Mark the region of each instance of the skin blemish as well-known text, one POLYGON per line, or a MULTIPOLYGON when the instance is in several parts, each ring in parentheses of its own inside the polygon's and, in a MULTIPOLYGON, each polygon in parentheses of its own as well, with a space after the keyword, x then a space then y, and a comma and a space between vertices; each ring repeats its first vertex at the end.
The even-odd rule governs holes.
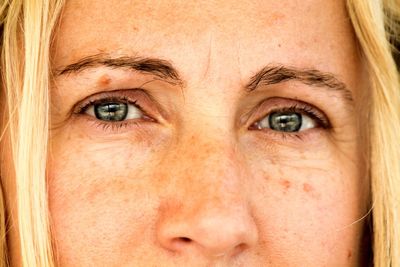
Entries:
POLYGON ((314 187, 308 183, 304 183, 303 186, 303 191, 308 194, 313 198, 318 199, 320 199, 320 195, 317 191, 316 192, 314 187))
POLYGON ((303 191, 307 193, 311 193, 309 192, 313 191, 313 187, 309 184, 308 183, 304 183, 303 186, 303 191))
POLYGON ((279 181, 281 182, 280 183, 282 187, 283 187, 285 192, 289 191, 288 190, 291 186, 291 182, 289 180, 283 179, 279 181))
POLYGON ((268 24, 271 25, 277 24, 281 22, 284 18, 285 20, 285 16, 284 14, 279 12, 276 12, 272 14, 271 15, 268 20, 268 24))
POLYGON ((99 86, 106 86, 110 84, 111 80, 112 79, 108 76, 110 75, 104 74, 106 75, 102 75, 99 79, 98 82, 97 82, 99 86))
POLYGON ((348 259, 350 260, 352 256, 352 252, 353 251, 349 250, 347 256, 348 259))

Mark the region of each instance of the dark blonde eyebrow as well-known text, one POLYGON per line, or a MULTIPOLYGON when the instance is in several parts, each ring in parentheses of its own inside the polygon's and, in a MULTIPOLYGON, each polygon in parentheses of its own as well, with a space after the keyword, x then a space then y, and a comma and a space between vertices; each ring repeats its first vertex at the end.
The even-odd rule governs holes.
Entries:
POLYGON ((65 66, 55 71, 57 76, 78 73, 88 69, 94 68, 102 66, 113 68, 121 68, 126 69, 133 70, 154 75, 162 79, 166 79, 171 80, 177 83, 181 83, 182 81, 178 73, 169 61, 161 59, 156 58, 140 57, 124 56, 116 57, 111 57, 106 54, 95 54, 97 55, 88 56, 81 59, 76 62, 65 66))
MULTIPOLYGON (((102 66, 113 68, 122 68, 137 71, 154 75, 162 79, 168 80, 178 84, 183 84, 183 80, 179 76, 178 72, 169 61, 156 58, 126 56, 116 57, 112 57, 107 54, 101 53, 94 55, 85 57, 73 63, 56 70, 57 76, 78 73, 85 70, 102 66)), ((317 87, 321 87, 340 92, 345 100, 352 103, 353 99, 351 91, 347 88, 346 84, 338 79, 334 74, 314 69, 306 69, 287 66, 276 64, 270 64, 263 68, 250 78, 249 83, 244 87, 249 91, 255 90, 261 86, 271 85, 286 82, 291 80, 298 81, 310 86, 317 87)))
POLYGON ((346 100, 353 103, 353 98, 352 93, 347 87, 345 83, 343 82, 333 74, 328 72, 323 72, 319 70, 315 69, 305 69, 285 66, 283 65, 268 65, 251 77, 250 82, 246 86, 246 90, 251 91, 255 90, 259 87, 265 85, 271 85, 286 82, 291 80, 298 81, 310 86, 317 87, 321 87, 340 92, 346 100))

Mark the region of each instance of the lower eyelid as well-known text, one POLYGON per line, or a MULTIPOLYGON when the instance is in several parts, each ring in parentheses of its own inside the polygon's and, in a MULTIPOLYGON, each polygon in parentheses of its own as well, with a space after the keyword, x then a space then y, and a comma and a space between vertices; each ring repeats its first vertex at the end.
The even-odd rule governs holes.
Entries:
POLYGON ((147 126, 154 125, 153 121, 145 119, 134 119, 122 121, 103 121, 96 118, 92 116, 85 114, 76 114, 81 116, 75 117, 80 125, 82 125, 78 127, 90 128, 85 130, 85 132, 90 132, 94 131, 95 134, 101 136, 104 134, 106 135, 110 135, 123 133, 127 133, 131 134, 140 135, 144 134, 150 131, 151 128, 147 126))
POLYGON ((255 136, 259 139, 261 144, 266 141, 269 146, 273 144, 286 146, 288 145, 294 148, 303 143, 308 145, 311 142, 318 142, 325 136, 326 131, 321 128, 313 128, 298 132, 286 132, 276 131, 269 128, 253 131, 255 136))

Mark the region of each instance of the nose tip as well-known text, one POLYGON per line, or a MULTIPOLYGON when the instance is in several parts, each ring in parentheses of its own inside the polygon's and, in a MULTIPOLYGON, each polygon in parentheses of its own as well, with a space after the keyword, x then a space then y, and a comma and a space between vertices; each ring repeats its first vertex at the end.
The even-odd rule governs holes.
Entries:
POLYGON ((202 257, 213 259, 224 256, 224 258, 235 256, 244 251, 256 245, 258 241, 258 229, 251 211, 252 211, 250 197, 246 181, 250 174, 236 146, 232 146, 230 140, 211 139, 207 136, 207 143, 191 144, 192 148, 186 150, 177 156, 179 160, 173 159, 174 168, 166 173, 169 182, 168 188, 164 189, 157 215, 156 230, 157 240, 161 247, 185 258, 202 257), (188 154, 192 149, 196 149, 196 155, 188 154))
POLYGON ((258 238, 256 228, 253 222, 242 216, 224 216, 220 213, 219 216, 197 218, 191 222, 187 220, 185 221, 171 220, 163 225, 160 230, 158 238, 163 247, 171 251, 182 253, 188 253, 193 250, 197 250, 209 258, 228 256, 234 256, 251 247, 256 243, 258 238))
POLYGON ((198 222, 197 228, 192 234, 192 240, 200 245, 206 254, 212 257, 216 257, 224 255, 235 254, 240 252, 245 249, 254 245, 256 237, 251 225, 247 222, 238 218, 233 218, 230 220, 226 220, 215 218, 207 218, 209 219, 204 219, 198 222))

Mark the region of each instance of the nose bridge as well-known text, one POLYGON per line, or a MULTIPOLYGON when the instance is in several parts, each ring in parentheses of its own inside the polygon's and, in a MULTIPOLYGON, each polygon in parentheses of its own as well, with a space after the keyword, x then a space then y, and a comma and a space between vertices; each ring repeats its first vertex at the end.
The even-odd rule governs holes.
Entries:
POLYGON ((191 249, 200 250, 208 256, 213 257, 225 254, 237 252, 254 244, 257 237, 257 232, 246 198, 245 175, 236 148, 230 141, 213 140, 193 142, 189 138, 190 149, 179 150, 174 159, 179 165, 178 171, 174 172, 172 195, 166 198, 160 209, 160 219, 158 225, 158 236, 161 244, 168 249, 184 253, 191 249))
POLYGON ((216 196, 222 193, 224 195, 230 192, 237 192, 239 184, 244 182, 246 169, 237 146, 232 138, 227 134, 223 136, 217 134, 213 137, 200 134, 202 136, 192 136, 188 138, 182 138, 182 143, 175 156, 175 163, 179 166, 177 169, 176 178, 187 183, 189 187, 197 186, 204 191, 214 191, 209 194, 216 196), (223 192, 216 192, 223 188, 223 192))
POLYGON ((194 200, 198 198, 197 204, 199 207, 199 211, 203 209, 210 212, 214 209, 219 211, 223 210, 227 211, 233 207, 237 208, 238 203, 243 203, 245 196, 245 172, 243 163, 239 159, 239 154, 235 146, 228 141, 218 140, 208 143, 199 143, 194 146, 193 154, 186 157, 187 171, 182 174, 188 184, 186 188, 190 188, 189 192, 194 200), (231 205, 235 202, 235 206, 231 205), (195 191, 200 190, 200 192, 195 191))

